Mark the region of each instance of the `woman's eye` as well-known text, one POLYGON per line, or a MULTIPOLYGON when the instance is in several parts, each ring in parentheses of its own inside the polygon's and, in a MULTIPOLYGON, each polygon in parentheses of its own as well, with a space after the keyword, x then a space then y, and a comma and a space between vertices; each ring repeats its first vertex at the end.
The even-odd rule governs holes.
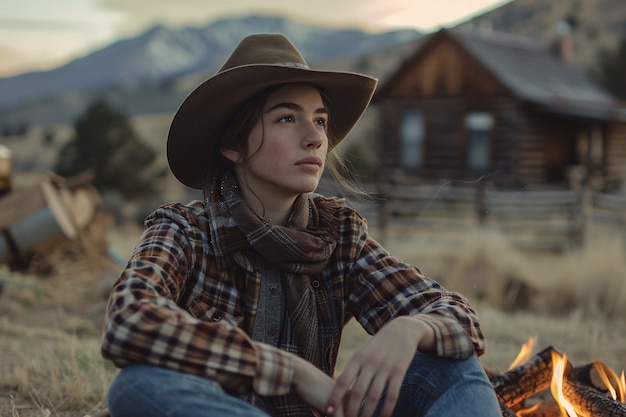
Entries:
POLYGON ((279 122, 286 123, 293 123, 294 121, 294 117, 290 115, 286 115, 279 118, 279 122))
POLYGON ((324 118, 321 118, 317 119, 317 124, 321 126, 326 127, 328 124, 328 119, 324 118))

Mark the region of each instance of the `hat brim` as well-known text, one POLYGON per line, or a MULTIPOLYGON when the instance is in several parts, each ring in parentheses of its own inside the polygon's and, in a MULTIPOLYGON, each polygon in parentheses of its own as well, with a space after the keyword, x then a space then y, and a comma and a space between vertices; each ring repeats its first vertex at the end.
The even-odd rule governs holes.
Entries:
POLYGON ((280 65, 257 64, 237 67, 219 73, 206 81, 192 91, 180 106, 171 123, 167 141, 167 157, 170 168, 175 177, 186 186, 196 189, 202 189, 208 167, 215 163, 217 156, 213 153, 218 134, 225 120, 251 96, 273 85, 302 82, 315 84, 321 87, 329 99, 332 110, 329 128, 335 139, 331 146, 335 146, 347 136, 367 108, 376 87, 377 79, 365 75, 349 72, 316 70, 280 65))

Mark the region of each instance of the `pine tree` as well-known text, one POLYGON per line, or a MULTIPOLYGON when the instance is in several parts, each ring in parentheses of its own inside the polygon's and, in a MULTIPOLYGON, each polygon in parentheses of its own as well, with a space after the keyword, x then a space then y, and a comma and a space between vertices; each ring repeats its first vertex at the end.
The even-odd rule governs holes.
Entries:
POLYGON ((603 51, 600 57, 599 68, 595 77, 601 85, 616 97, 622 100, 626 100, 626 78, 624 75, 626 67, 626 38, 623 38, 615 51, 603 51))
POLYGON ((113 108, 104 99, 96 99, 74 125, 75 136, 60 149, 55 170, 58 175, 70 177, 91 169, 94 174, 94 184, 100 191, 113 190, 128 198, 145 196, 155 191, 154 180, 165 172, 154 174, 153 163, 156 158, 156 152, 142 141, 132 127, 126 115, 113 108))

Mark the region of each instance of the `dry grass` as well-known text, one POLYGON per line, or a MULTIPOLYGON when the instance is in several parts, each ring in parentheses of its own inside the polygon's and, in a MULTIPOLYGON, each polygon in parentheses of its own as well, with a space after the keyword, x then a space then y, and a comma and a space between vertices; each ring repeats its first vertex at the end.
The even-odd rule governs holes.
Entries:
POLYGON ((87 410, 103 407, 103 400, 115 370, 100 357, 98 338, 81 338, 67 333, 61 329, 29 328, 3 320, 0 324, 0 335, 14 341, 6 346, 10 356, 14 358, 16 364, 8 374, 9 379, 1 382, 3 386, 14 387, 15 391, 25 397, 30 397, 39 406, 61 411, 72 410, 87 410), (25 349, 24 344, 32 346, 25 349))
POLYGON ((25 274, 11 274, 5 269, 0 269, 0 279, 5 285, 0 301, 0 410, 0 416, 39 416, 52 415, 72 417, 85 415, 104 407, 104 400, 109 385, 117 371, 100 357, 99 340, 103 299, 97 284, 97 279, 106 269, 107 262, 88 253, 79 253, 71 245, 64 248, 63 253, 51 254, 48 259, 55 267, 54 273, 47 277, 25 274))
POLYGON ((535 337, 537 349, 552 345, 566 353, 573 363, 585 363, 598 359, 619 371, 626 368, 626 250, 620 237, 611 237, 605 234, 599 234, 583 248, 563 253, 535 253, 515 251, 504 237, 492 231, 474 230, 452 241, 439 241, 416 235, 388 243, 388 249, 406 261, 418 265, 429 275, 435 278, 448 288, 461 292, 468 297, 478 312, 488 343, 487 353, 480 359, 487 368, 505 369, 515 357, 519 347, 531 337, 535 337))
MULTIPOLYGON (((516 251, 498 234, 475 231, 452 240, 439 240, 421 234, 407 235, 388 241, 386 247, 406 261, 414 263, 449 288, 463 292, 476 307, 488 340, 488 351, 481 359, 486 368, 504 370, 516 356, 520 346, 532 336, 537 338, 537 349, 552 345, 566 353, 572 362, 583 364, 598 358, 619 371, 626 366, 626 291, 624 281, 626 270, 623 249, 618 241, 603 238, 581 250, 562 254, 529 254, 516 251), (506 283, 523 283, 528 294, 506 283)), ((99 340, 103 299, 99 278, 108 272, 110 264, 71 247, 54 260, 54 273, 45 279, 34 275, 11 274, 5 269, 0 269, 0 279, 6 281, 0 305, 0 416, 22 417, 39 416, 82 417, 103 408, 107 388, 117 371, 100 357, 99 340)), ((339 359, 340 369, 353 349, 369 337, 352 321, 346 330, 339 359)), ((113 238, 113 246, 121 245, 123 257, 138 235, 126 236, 122 234, 113 238)))

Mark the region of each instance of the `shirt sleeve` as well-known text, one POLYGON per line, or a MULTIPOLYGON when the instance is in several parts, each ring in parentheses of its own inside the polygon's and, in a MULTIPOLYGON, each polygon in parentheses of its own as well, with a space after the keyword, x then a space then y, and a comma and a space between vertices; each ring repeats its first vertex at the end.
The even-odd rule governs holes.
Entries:
POLYGON ((252 341, 244 331, 227 320, 214 321, 197 319, 176 303, 184 290, 187 277, 202 252, 198 228, 190 224, 194 219, 184 211, 160 208, 147 222, 145 231, 131 258, 111 291, 101 346, 102 355, 120 368, 139 361, 215 380, 227 389, 237 392, 253 389, 259 395, 281 395, 288 392, 293 378, 293 358, 290 354, 273 347, 252 341))
MULTIPOLYGON (((368 235, 365 222, 361 227, 355 227, 353 218, 352 226, 343 228, 344 237, 349 229, 354 230, 353 241, 359 242, 354 246, 356 260, 351 265, 348 273, 347 304, 352 313, 370 334, 374 334, 387 322, 393 318, 403 315, 412 315, 417 316, 431 326, 435 333, 437 356, 460 359, 483 354, 485 349, 485 340, 479 324, 478 317, 466 298, 458 293, 447 290, 436 281, 425 276, 419 268, 405 263, 390 254, 381 245, 368 235)), ((350 250, 342 248, 347 256, 350 250)))

